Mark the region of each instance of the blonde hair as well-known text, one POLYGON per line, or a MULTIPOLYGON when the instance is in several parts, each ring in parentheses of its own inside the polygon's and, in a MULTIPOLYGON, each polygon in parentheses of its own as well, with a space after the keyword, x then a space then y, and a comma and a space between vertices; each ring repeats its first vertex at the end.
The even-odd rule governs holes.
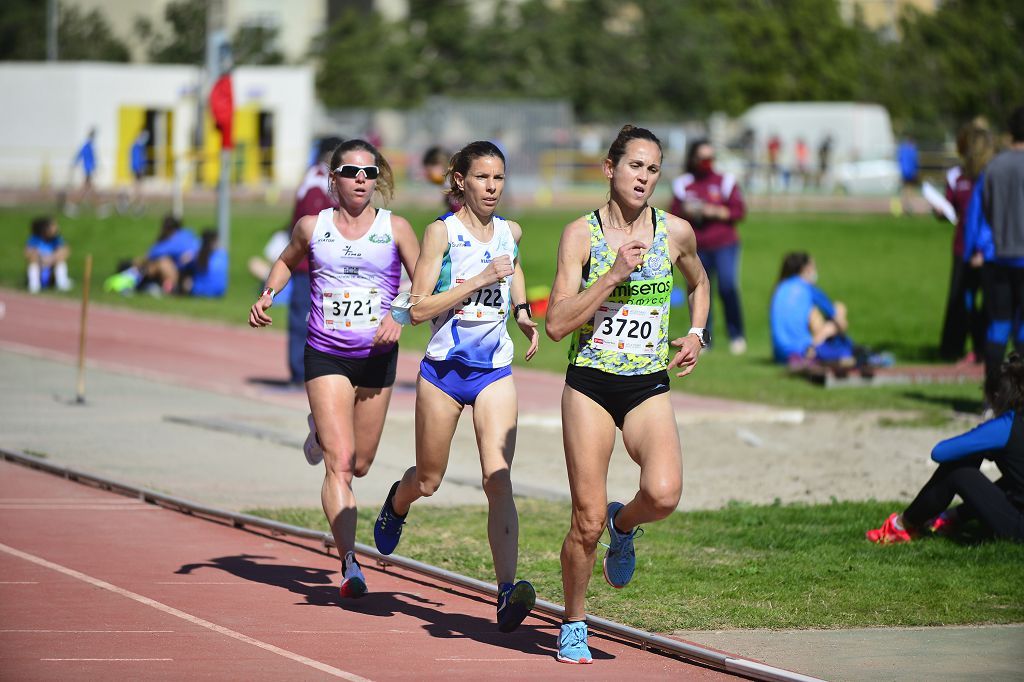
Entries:
POLYGON ((374 158, 374 163, 379 167, 379 173, 374 190, 381 194, 384 205, 388 203, 394 196, 394 175, 389 163, 376 147, 369 142, 359 139, 352 139, 344 142, 334 149, 330 161, 330 166, 332 174, 341 164, 342 159, 345 154, 351 151, 361 150, 370 153, 374 158))

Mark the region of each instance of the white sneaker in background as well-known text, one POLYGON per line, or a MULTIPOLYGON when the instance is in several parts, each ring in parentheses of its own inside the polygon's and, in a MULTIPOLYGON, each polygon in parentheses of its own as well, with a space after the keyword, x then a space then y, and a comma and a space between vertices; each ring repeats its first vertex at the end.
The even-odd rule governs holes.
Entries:
POLYGON ((738 337, 731 340, 729 346, 730 353, 734 355, 741 355, 746 353, 747 349, 747 344, 744 337, 738 337))
POLYGON ((303 452, 308 463, 312 466, 319 465, 323 460, 324 456, 322 447, 317 439, 315 423, 312 414, 308 414, 307 421, 309 428, 309 433, 303 445, 303 452))

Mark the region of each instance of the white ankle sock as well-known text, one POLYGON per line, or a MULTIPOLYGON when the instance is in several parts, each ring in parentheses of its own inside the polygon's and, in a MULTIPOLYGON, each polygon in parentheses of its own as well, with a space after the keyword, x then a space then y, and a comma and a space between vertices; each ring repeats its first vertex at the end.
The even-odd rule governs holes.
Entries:
POLYGON ((903 524, 899 515, 893 517, 893 526, 896 530, 901 531, 905 531, 903 524))
POLYGON ((29 263, 27 268, 28 286, 30 293, 38 293, 41 288, 41 269, 39 263, 29 263))
POLYGON ((67 262, 59 262, 54 265, 54 272, 57 289, 64 290, 70 289, 70 282, 68 276, 67 262))

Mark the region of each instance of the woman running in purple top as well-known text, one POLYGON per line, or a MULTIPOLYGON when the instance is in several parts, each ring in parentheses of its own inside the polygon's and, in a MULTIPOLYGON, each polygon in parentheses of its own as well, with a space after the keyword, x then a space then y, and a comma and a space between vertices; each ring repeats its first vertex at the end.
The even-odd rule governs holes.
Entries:
POLYGON ((370 204, 375 190, 387 201, 393 195, 393 176, 389 164, 373 145, 358 139, 342 143, 331 156, 330 184, 340 206, 298 219, 289 243, 271 269, 264 291, 251 309, 249 321, 254 328, 273 324, 268 312, 275 292, 283 288, 300 262, 308 258, 311 280, 311 303, 305 351, 305 384, 311 411, 304 453, 311 465, 324 461, 327 469, 320 497, 342 559, 341 597, 361 597, 366 591, 366 583, 354 554, 357 509, 351 479, 366 475, 376 455, 395 378, 401 326, 390 316, 390 305, 398 290, 401 266, 412 275, 419 255, 419 243, 407 220, 370 204))

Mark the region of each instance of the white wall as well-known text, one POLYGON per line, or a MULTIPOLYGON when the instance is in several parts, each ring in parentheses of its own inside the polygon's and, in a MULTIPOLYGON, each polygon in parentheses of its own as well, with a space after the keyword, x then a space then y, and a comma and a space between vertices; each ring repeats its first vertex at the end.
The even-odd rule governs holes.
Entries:
MULTIPOLYGON (((119 111, 121 106, 140 106, 174 111, 173 152, 178 156, 188 152, 196 115, 201 70, 183 66, 59 62, 51 63, 0 63, 0 92, 4 92, 4 106, 0 107, 0 186, 39 187, 47 176, 51 185, 62 186, 69 182, 71 162, 90 128, 96 127, 97 185, 110 186, 115 179, 119 111)), ((235 106, 255 103, 275 113, 275 178, 285 185, 298 182, 308 158, 314 97, 313 76, 310 67, 245 67, 235 71, 235 106)))

